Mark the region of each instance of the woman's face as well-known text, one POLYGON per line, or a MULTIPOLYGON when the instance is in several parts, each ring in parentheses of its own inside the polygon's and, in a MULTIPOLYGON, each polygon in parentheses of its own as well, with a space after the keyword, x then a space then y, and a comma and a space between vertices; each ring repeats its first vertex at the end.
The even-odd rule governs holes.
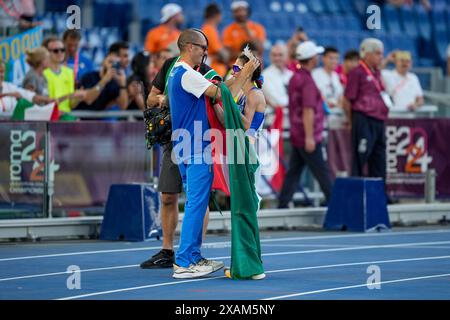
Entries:
POLYGON ((43 59, 41 63, 41 65, 44 69, 49 67, 50 63, 50 59, 49 55, 46 55, 43 59))
POLYGON ((245 64, 242 60, 238 59, 237 58, 234 64, 233 63, 232 72, 232 76, 237 76, 240 71, 241 73, 241 71, 245 64))

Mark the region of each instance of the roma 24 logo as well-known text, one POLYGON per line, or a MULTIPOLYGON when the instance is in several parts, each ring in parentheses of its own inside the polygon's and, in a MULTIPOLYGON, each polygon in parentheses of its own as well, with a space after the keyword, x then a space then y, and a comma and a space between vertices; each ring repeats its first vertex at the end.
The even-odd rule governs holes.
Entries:
MULTIPOLYGON (((44 152, 45 146, 43 134, 38 134, 33 130, 11 130, 10 135, 10 192, 15 193, 42 193, 42 189, 44 178, 45 157, 44 152)), ((49 182, 54 182, 54 173, 59 169, 59 165, 56 165, 54 159, 51 159, 49 169, 49 182)))
POLYGON ((425 130, 419 127, 414 127, 402 126, 398 127, 394 126, 387 126, 386 130, 387 144, 387 173, 397 173, 401 172, 410 173, 425 173, 433 159, 428 152, 428 136, 425 130), (405 158, 404 167, 399 167, 399 159, 403 157, 405 158))

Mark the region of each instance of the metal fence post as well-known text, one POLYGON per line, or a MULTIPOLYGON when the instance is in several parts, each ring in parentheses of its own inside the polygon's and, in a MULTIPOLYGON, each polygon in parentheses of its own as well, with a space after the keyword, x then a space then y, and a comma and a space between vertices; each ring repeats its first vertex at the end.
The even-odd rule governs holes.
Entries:
POLYGON ((49 122, 46 122, 45 138, 44 165, 44 188, 43 192, 44 202, 44 213, 48 218, 52 218, 52 197, 54 189, 54 182, 50 180, 51 172, 51 162, 50 157, 51 159, 50 149, 51 151, 50 144, 50 137, 49 122))
POLYGON ((425 202, 427 203, 431 203, 435 202, 436 188, 436 173, 435 169, 430 169, 426 171, 425 186, 425 191, 424 189, 425 195, 425 202))

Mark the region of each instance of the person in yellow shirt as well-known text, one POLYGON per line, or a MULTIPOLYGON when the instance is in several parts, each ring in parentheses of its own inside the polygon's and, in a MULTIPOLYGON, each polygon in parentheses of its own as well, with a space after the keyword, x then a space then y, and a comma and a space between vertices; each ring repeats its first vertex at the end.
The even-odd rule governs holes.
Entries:
POLYGON ((254 22, 249 19, 249 5, 247 1, 232 1, 231 6, 235 21, 226 27, 223 32, 223 40, 224 46, 230 50, 230 58, 229 63, 233 64, 240 52, 242 47, 246 43, 254 43, 257 47, 257 55, 262 57, 264 49, 263 46, 266 39, 266 33, 264 27, 260 24, 254 22))
POLYGON ((176 47, 176 43, 180 34, 180 26, 183 24, 184 20, 182 9, 179 5, 173 3, 169 3, 164 6, 161 10, 161 16, 160 25, 148 31, 146 38, 144 47, 146 52, 147 51, 152 54, 156 54, 165 49, 169 47, 176 47))
POLYGON ((86 92, 81 90, 75 92, 75 83, 73 70, 63 65, 65 54, 65 48, 63 42, 59 39, 55 37, 50 37, 44 41, 43 46, 50 52, 50 63, 48 68, 44 70, 43 74, 47 81, 48 87, 48 94, 50 98, 59 99, 66 96, 68 98, 58 102, 58 109, 62 112, 70 112, 73 107, 77 104, 79 100, 84 98, 86 92))
POLYGON ((213 3, 207 6, 204 14, 205 22, 202 29, 208 40, 208 56, 210 60, 206 62, 221 76, 224 77, 227 71, 227 67, 226 62, 228 62, 229 55, 228 50, 224 47, 220 38, 218 30, 218 26, 222 19, 222 14, 218 5, 213 3))

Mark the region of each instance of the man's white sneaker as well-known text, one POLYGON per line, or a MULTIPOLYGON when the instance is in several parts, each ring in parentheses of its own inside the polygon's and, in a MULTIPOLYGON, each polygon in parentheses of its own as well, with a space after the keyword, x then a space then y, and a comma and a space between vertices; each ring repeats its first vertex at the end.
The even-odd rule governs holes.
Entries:
POLYGON ((213 270, 214 273, 224 267, 224 263, 221 261, 207 260, 209 259, 203 258, 197 263, 197 265, 202 266, 211 266, 213 270))
POLYGON ((212 267, 210 266, 201 266, 197 264, 192 264, 187 268, 179 266, 175 264, 173 266, 173 278, 181 279, 192 278, 196 278, 204 276, 214 272, 212 267))

